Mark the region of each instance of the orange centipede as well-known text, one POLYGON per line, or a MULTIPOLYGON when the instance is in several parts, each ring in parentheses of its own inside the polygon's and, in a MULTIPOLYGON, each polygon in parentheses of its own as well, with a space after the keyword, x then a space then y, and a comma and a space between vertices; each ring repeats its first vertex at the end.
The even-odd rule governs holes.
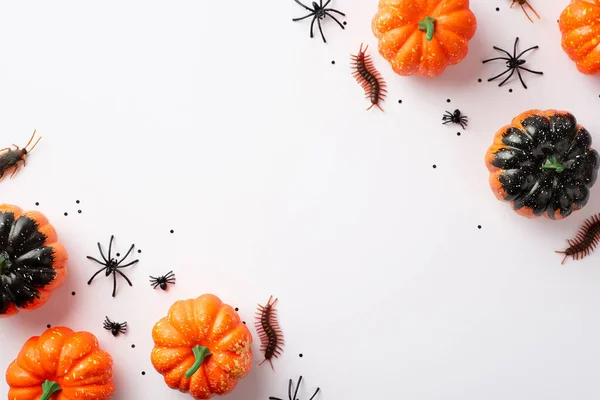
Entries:
POLYGON ((363 44, 361 44, 358 55, 351 55, 351 67, 353 71, 353 76, 365 91, 365 97, 370 99, 371 105, 367 110, 369 110, 374 106, 378 107, 382 112, 383 110, 379 104, 379 103, 385 99, 387 93, 385 81, 379 72, 374 66, 370 55, 365 55, 368 45, 363 50, 363 44))
POLYGON ((567 240, 569 247, 563 251, 556 251, 556 253, 565 254, 561 264, 563 265, 568 256, 572 256, 574 260, 578 260, 587 256, 594 250, 600 240, 600 214, 596 214, 586 220, 575 238, 567 240))
POLYGON ((270 296, 269 300, 265 306, 259 304, 257 309, 255 325, 261 341, 260 351, 264 353, 264 359, 258 366, 262 366, 267 360, 273 369, 272 358, 278 358, 283 350, 284 341, 277 317, 277 309, 274 307, 278 300, 277 298, 273 300, 273 296, 270 296))

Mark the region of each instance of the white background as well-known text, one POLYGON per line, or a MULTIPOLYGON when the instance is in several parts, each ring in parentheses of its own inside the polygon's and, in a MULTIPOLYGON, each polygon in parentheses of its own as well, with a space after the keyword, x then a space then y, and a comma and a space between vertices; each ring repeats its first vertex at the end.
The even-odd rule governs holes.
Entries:
POLYGON ((323 391, 318 399, 588 400, 600 398, 600 254, 561 266, 558 254, 583 220, 600 209, 600 184, 593 189, 588 207, 563 221, 527 220, 493 197, 483 159, 495 132, 519 113, 530 108, 571 110, 600 144, 600 85, 597 78, 580 75, 561 49, 557 18, 568 1, 531 0, 543 19, 532 25, 518 9, 509 9, 510 0, 478 1, 471 4, 480 24, 466 60, 436 79, 396 77, 377 52, 370 26, 378 1, 333 0, 331 6, 347 13, 345 32, 330 20, 322 21, 329 44, 308 37, 310 21, 294 23, 290 19, 306 14, 293 0, 240 1, 177 0, 173 1, 4 1, 0 2, 0 145, 25 144, 34 128, 44 137, 16 178, 0 182, 0 201, 42 211, 51 219, 70 255, 68 278, 43 309, 0 321, 0 370, 4 371, 28 336, 40 334, 48 324, 92 331, 115 359, 116 399, 185 399, 185 395, 169 390, 150 364, 151 328, 173 301, 212 292, 239 310, 251 326, 256 303, 264 303, 272 293, 280 298, 280 320, 287 344, 273 370, 256 365, 262 359, 255 342, 255 367, 227 400, 287 398, 287 379, 305 375, 300 399, 307 400, 318 385, 323 391), (127 271, 135 286, 119 281, 117 298, 111 298, 112 280, 99 275, 90 287, 85 283, 98 267, 84 257, 97 255, 96 241, 105 245, 112 233, 122 254, 132 242, 142 251, 139 264, 127 271), (365 112, 368 103, 349 73, 349 54, 357 52, 361 42, 369 44, 374 61, 388 82, 390 94, 381 111, 365 112), (545 71, 543 78, 527 74, 528 91, 514 79, 502 88, 485 80, 503 71, 503 63, 480 64, 482 59, 499 56, 492 45, 510 49, 517 35, 521 37, 521 49, 538 44, 541 49, 528 55, 526 67, 545 71), (441 114, 458 107, 470 118, 469 128, 457 137, 457 126, 441 126, 441 114), (150 289, 147 276, 175 271, 178 283, 168 292, 150 289), (129 334, 115 339, 101 327, 104 317, 129 322, 129 334))

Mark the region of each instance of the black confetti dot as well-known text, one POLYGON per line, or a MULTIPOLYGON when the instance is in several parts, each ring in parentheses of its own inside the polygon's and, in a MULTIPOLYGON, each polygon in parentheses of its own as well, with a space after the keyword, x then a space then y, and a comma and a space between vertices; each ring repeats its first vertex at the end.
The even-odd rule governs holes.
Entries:
POLYGON ((509 89, 509 92, 512 93, 513 91, 513 89, 509 89))
POLYGON ((81 214, 82 212, 82 210, 78 210, 78 213, 81 214))
POLYGON ((343 25, 347 25, 347 22, 345 21, 343 21, 343 25))
POLYGON ((433 167, 435 170, 437 167, 437 165, 434 164, 433 167))
POLYGON ((131 348, 135 348, 136 346, 137 345, 133 344, 132 343, 131 348))
POLYGON ((247 322, 243 321, 243 324, 246 325, 246 323, 247 322))
POLYGON ((448 104, 449 103, 451 102, 451 99, 448 99, 446 100, 448 104))
POLYGON ((238 312, 239 310, 238 306, 237 308, 236 306, 235 311, 238 312))
POLYGON ((500 8, 498 7, 496 7, 496 11, 500 11, 500 8))
POLYGON ((64 212, 64 216, 68 216, 68 212, 64 212))
POLYGON ((301 354, 300 352, 299 357, 302 358, 303 356, 302 352, 301 354))
POLYGON ((137 250, 138 254, 141 253, 143 252, 141 251, 143 250, 139 249, 137 250))
POLYGON ((120 253, 116 253, 116 256, 119 257, 120 257, 120 253))
POLYGON ((35 204, 36 206, 40 206, 38 205, 41 203, 37 202, 35 204))
POLYGON ((50 324, 47 324, 47 327, 48 329, 52 327, 51 326, 50 324))
POLYGON ((71 294, 73 295, 71 296, 75 296, 76 294, 76 293, 74 290, 71 294))
POLYGON ((457 136, 461 136, 461 133, 459 132, 457 132, 457 136))
POLYGON ((398 101, 399 104, 402 104, 402 100, 400 98, 398 101))
POLYGON ((170 232, 172 235, 174 232, 174 230, 171 229, 170 232))
POLYGON ((144 375, 147 373, 144 371, 142 371, 141 374, 144 375))
POLYGON ((333 61, 332 59, 331 64, 334 65, 335 63, 334 59, 333 61))
POLYGON ((476 226, 479 228, 477 229, 482 229, 482 226, 480 225, 476 226))
POLYGON ((76 200, 76 204, 80 204, 80 200, 76 200))
POLYGON ((481 83, 482 81, 481 77, 480 79, 479 77, 478 82, 481 83))

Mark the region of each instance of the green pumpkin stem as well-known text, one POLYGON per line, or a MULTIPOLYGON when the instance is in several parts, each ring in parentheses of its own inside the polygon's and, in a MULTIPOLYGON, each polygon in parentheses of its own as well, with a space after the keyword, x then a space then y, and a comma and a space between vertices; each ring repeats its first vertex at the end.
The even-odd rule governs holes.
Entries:
POLYGON ((558 161, 556 157, 554 155, 545 161, 545 162, 542 167, 542 168, 550 170, 554 170, 558 173, 562 173, 565 169, 564 165, 558 161))
POLYGON ((426 37, 427 41, 431 41, 433 38, 435 27, 436 19, 428 16, 427 16, 422 20, 420 21, 418 25, 418 29, 422 31, 426 31, 426 37))
POLYGON ((43 389, 42 395, 39 400, 49 400, 53 395, 54 394, 62 389, 56 382, 48 380, 46 380, 42 385, 42 391, 43 389))
POLYGON ((191 368, 185 373, 185 377, 189 379, 193 374, 197 372, 197 371, 203 363, 206 358, 212 354, 208 348, 200 345, 196 345, 192 350, 195 357, 195 361, 191 368))

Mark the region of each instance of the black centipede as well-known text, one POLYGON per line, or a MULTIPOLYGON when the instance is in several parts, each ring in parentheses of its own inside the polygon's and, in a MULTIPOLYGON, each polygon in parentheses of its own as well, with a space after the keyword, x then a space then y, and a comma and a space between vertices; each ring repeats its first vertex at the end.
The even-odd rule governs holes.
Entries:
POLYGON ((370 55, 365 55, 368 45, 363 50, 363 44, 361 44, 358 55, 351 55, 351 67, 353 71, 353 76, 365 91, 365 97, 370 99, 371 105, 367 110, 370 110, 374 105, 383 111, 379 103, 385 99, 387 93, 385 81, 379 72, 374 66, 370 55))
POLYGON ((277 312, 275 305, 279 299, 273 299, 272 295, 265 306, 259 304, 257 308, 255 325, 261 341, 260 351, 264 352, 265 359, 258 365, 261 366, 268 361, 273 369, 273 365, 272 361, 273 357, 278 358, 283 350, 284 341, 282 332, 277 319, 277 312))
POLYGON ((566 261, 567 257, 572 256, 574 260, 578 260, 587 256, 595 249, 600 239, 600 214, 596 214, 586 220, 575 238, 567 240, 569 247, 563 251, 556 251, 556 253, 564 254, 565 255, 561 263, 562 265, 566 261))

